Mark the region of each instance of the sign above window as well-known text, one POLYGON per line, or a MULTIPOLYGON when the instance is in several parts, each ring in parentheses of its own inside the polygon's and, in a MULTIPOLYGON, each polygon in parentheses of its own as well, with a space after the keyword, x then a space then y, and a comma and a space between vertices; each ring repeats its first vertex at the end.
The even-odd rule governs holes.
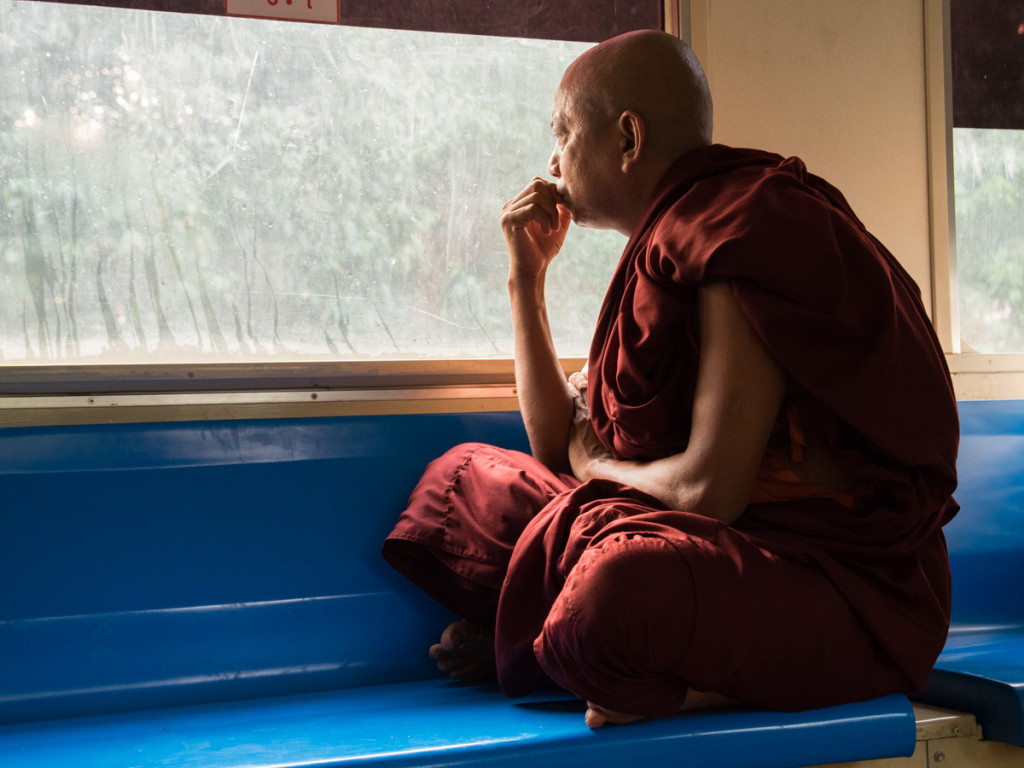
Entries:
POLYGON ((334 24, 340 23, 340 10, 338 0, 225 0, 225 15, 253 18, 261 18, 334 24))

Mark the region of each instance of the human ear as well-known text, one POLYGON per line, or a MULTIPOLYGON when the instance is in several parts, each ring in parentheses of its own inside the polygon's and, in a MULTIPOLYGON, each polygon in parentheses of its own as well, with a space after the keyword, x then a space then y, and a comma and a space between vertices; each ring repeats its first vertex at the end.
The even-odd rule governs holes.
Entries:
POLYGON ((642 117, 631 110, 626 110, 618 117, 618 126, 622 156, 622 162, 621 167, 623 172, 628 172, 634 166, 641 156, 646 146, 646 127, 642 117))

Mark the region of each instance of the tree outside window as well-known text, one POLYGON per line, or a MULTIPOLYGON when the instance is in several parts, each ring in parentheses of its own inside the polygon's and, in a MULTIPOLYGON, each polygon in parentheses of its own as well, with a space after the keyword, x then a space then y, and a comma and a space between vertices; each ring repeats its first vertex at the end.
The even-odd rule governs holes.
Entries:
MULTIPOLYGON (((498 220, 501 204, 547 167, 551 96, 566 65, 589 45, 585 43, 309 24, 0 0, 0 276, 0 364, 279 361, 512 355, 505 283, 508 266, 498 220)), ((551 309, 563 354, 585 354, 607 279, 624 243, 618 234, 575 231, 553 267, 551 309)))

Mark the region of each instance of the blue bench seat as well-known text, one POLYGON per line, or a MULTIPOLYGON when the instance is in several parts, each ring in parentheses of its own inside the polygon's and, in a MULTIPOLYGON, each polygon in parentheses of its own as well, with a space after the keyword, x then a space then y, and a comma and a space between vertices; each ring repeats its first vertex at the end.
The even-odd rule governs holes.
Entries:
POLYGON ((0 429, 0 766, 44 768, 53 765, 225 766, 336 765, 564 765, 569 759, 590 765, 677 764, 684 754, 687 766, 795 766, 911 755, 915 742, 914 712, 905 696, 893 696, 832 709, 790 714, 749 710, 681 715, 621 728, 585 729, 580 702, 555 690, 514 701, 487 687, 457 685, 440 677, 424 651, 451 617, 390 570, 380 556, 381 543, 427 462, 457 442, 480 440, 525 450, 525 435, 517 413, 475 413, 0 429))
POLYGON ((951 707, 974 714, 986 738, 1020 747, 1024 745, 1024 624, 983 627, 955 627, 920 699, 940 706, 951 707))
POLYGON ((6 768, 104 768, 133 765, 208 768, 363 765, 396 767, 485 765, 489 768, 563 768, 566 764, 616 768, 627 765, 748 766, 779 768, 911 753, 914 747, 914 717, 906 698, 897 696, 866 703, 796 714, 756 712, 700 713, 591 732, 584 726, 581 702, 554 690, 511 701, 494 688, 435 679, 320 693, 11 726, 0 729, 0 763, 6 768))
POLYGON ((963 510, 946 528, 953 578, 953 619, 947 643, 919 700, 975 714, 986 738, 1024 748, 1024 400, 960 402, 961 436, 957 498, 963 510))

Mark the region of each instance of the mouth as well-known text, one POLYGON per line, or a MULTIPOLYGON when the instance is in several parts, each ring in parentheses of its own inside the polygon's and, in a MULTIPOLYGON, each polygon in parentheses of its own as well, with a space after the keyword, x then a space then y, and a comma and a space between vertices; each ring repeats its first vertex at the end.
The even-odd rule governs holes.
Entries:
POLYGON ((567 193, 564 187, 560 185, 556 185, 555 190, 557 198, 557 204, 571 211, 571 202, 567 193))

